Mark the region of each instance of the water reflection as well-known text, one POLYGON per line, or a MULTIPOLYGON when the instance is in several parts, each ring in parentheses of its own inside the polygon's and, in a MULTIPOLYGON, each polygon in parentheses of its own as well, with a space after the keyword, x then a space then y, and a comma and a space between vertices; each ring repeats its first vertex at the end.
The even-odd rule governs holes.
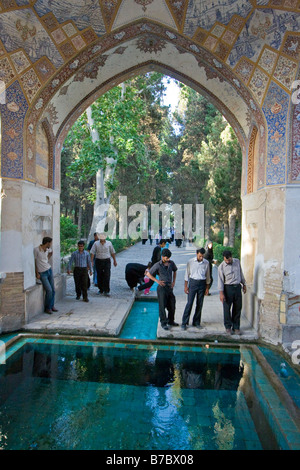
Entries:
MULTIPOLYGON (((240 407, 239 385, 244 371, 238 350, 233 353, 196 353, 171 350, 132 350, 125 348, 105 348, 73 347, 30 344, 16 357, 16 362, 9 360, 0 382, 0 391, 5 378, 5 396, 0 402, 0 413, 3 423, 2 435, 8 436, 8 449, 18 445, 23 438, 22 448, 86 449, 90 448, 109 449, 223 449, 234 448, 237 434, 237 414, 235 409, 240 407), (7 391, 18 390, 10 395, 7 391)), ((0 445, 5 440, 1 436, 0 445)))

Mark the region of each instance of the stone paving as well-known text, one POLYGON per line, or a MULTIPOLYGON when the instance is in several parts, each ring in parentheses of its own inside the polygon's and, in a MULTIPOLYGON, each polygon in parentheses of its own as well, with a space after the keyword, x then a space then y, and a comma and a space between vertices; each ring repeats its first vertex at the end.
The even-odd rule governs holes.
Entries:
MULTIPOLYGON (((125 267, 127 263, 136 262, 147 265, 150 260, 155 245, 150 245, 148 240, 145 246, 139 243, 117 254, 117 267, 111 266, 111 287, 110 298, 97 294, 99 289, 92 284, 89 292, 89 304, 76 299, 73 276, 67 276, 67 284, 66 295, 64 299, 56 303, 56 307, 59 311, 50 315, 40 314, 24 327, 24 330, 39 333, 52 333, 97 336, 118 336, 135 299, 135 294, 129 288, 125 280, 125 267)), ((238 341, 249 341, 257 339, 256 331, 251 328, 247 320, 243 317, 241 321, 242 336, 233 335, 229 337, 225 335, 222 308, 217 289, 217 267, 213 266, 213 273, 214 280, 210 296, 205 296, 202 314, 202 330, 189 326, 185 332, 180 327, 173 327, 168 331, 163 330, 158 323, 157 334, 157 339, 200 340, 208 339, 238 341)), ((174 290, 176 297, 176 308, 175 321, 180 324, 187 297, 183 290, 184 284, 184 275, 187 261, 195 255, 196 247, 192 244, 178 248, 172 243, 169 248, 172 252, 172 258, 178 268, 176 284, 174 290)), ((156 299, 156 291, 151 292, 148 296, 142 294, 139 299, 156 299)))

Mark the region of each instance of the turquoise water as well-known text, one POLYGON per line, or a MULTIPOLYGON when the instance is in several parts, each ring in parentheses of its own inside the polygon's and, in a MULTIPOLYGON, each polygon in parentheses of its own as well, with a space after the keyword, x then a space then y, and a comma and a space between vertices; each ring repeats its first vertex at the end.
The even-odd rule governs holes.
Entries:
MULTIPOLYGON (((6 350, 5 361, 0 367, 0 449, 102 450, 217 450, 300 449, 300 435, 298 429, 249 346, 224 347, 215 345, 187 345, 155 342, 158 319, 158 302, 148 299, 135 302, 118 340, 106 341, 68 340, 21 337, 6 350), (134 337, 142 342, 129 344, 134 337)), ((267 347, 259 347, 261 351, 284 385, 297 406, 299 402, 299 375, 287 364, 288 377, 280 378, 279 369, 282 357, 267 347)), ((4 341, 11 339, 15 334, 0 337, 4 341)))
POLYGON ((272 368, 274 372, 279 378, 281 382, 299 409, 300 407, 300 377, 298 373, 285 361, 279 353, 266 347, 259 347, 259 348, 265 357, 272 368), (283 377, 280 371, 280 367, 281 363, 285 363, 286 367, 287 375, 283 377))
POLYGON ((159 315, 158 310, 158 303, 155 301, 146 301, 140 300, 135 302, 128 316, 120 335, 120 338, 147 340, 151 340, 156 339, 157 335, 157 327, 159 315))
POLYGON ((262 446, 243 392, 240 386, 245 373, 239 349, 217 352, 165 349, 133 347, 127 344, 93 345, 83 346, 76 342, 55 341, 51 342, 25 341, 23 346, 14 353, 0 369, 0 449, 100 449, 131 450, 135 449, 164 450, 231 449, 261 449, 262 446))

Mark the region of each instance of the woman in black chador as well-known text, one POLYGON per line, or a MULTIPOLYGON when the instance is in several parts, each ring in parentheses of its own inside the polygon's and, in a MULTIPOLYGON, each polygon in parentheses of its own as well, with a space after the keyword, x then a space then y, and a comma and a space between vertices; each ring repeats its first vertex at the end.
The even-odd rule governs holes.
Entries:
MULTIPOLYGON (((204 255, 204 258, 209 262, 210 276, 211 282, 210 280, 209 290, 211 287, 213 282, 212 271, 212 265, 214 261, 213 248, 213 243, 210 241, 208 241, 206 245, 206 251, 204 255)), ((208 295, 211 295, 209 292, 208 295)))

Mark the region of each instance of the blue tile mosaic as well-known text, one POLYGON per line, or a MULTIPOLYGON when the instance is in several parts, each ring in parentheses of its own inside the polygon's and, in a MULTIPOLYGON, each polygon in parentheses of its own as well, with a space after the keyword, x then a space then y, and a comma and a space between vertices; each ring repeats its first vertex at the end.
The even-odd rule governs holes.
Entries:
POLYGON ((2 134, 1 161, 1 176, 6 177, 22 179, 23 177, 23 130, 25 115, 28 108, 28 104, 18 81, 15 81, 12 85, 7 88, 6 93, 5 103, 1 104, 0 100, 1 123, 2 129, 6 129, 2 134))
POLYGON ((266 173, 266 185, 283 184, 286 182, 286 167, 287 145, 286 139, 289 101, 290 99, 289 94, 276 84, 277 83, 272 82, 269 87, 266 97, 263 104, 263 109, 268 125, 268 149, 266 173))

